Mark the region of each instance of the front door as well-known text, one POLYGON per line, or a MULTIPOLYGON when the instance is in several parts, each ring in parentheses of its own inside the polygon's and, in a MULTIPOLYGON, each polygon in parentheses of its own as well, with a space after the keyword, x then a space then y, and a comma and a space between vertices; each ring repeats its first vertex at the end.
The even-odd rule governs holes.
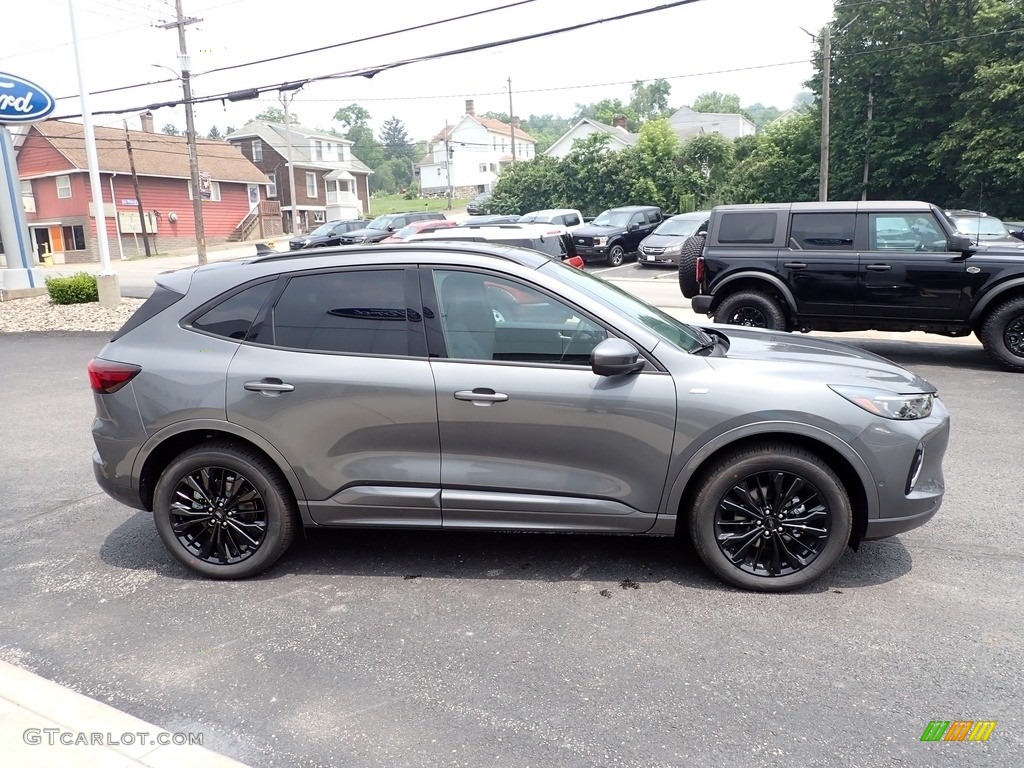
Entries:
POLYGON ((426 304, 425 317, 433 317, 437 334, 427 334, 431 344, 431 367, 436 385, 441 457, 443 527, 643 532, 654 523, 668 467, 676 415, 673 378, 654 369, 627 376, 595 376, 590 367, 590 350, 613 332, 594 319, 526 283, 478 272, 435 270, 432 280, 424 280, 425 297, 435 290, 434 305, 426 304))
POLYGON ((778 263, 782 278, 792 289, 800 317, 820 315, 831 317, 852 316, 856 314, 859 260, 859 254, 855 247, 856 214, 852 212, 830 213, 794 213, 791 218, 787 247, 780 249, 778 263))

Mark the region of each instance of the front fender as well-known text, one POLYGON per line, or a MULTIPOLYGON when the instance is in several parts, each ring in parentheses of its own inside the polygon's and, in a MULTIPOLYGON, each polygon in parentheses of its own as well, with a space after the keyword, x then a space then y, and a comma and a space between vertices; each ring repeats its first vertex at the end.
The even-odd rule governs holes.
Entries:
POLYGON ((996 301, 1015 289, 1024 290, 1024 277, 1017 277, 998 284, 988 291, 975 305, 971 313, 969 318, 972 323, 980 318, 984 313, 988 307, 996 301))

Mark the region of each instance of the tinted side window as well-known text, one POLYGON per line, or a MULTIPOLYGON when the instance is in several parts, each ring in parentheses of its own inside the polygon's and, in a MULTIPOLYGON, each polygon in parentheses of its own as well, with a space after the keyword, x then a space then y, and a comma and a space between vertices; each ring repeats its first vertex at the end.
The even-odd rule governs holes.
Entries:
POLYGON ((409 350, 403 270, 372 270, 298 276, 290 280, 272 312, 272 321, 259 332, 258 342, 278 346, 316 351, 362 354, 409 355, 409 350))
POLYGON ((792 216, 790 246, 795 249, 822 250, 852 250, 854 246, 854 238, 856 213, 799 213, 792 216))
POLYGON ((655 211, 648 211, 646 214, 647 223, 657 224, 661 219, 660 215, 655 211))
POLYGON ((945 235, 932 215, 917 213, 882 213, 869 215, 869 249, 874 250, 926 251, 945 251, 948 244, 945 235))
POLYGON ((630 221, 630 225, 635 224, 644 225, 644 213, 636 213, 632 215, 630 221))
POLYGON ((266 281, 243 290, 229 297, 193 320, 191 324, 194 328, 220 336, 240 340, 245 338, 251 326, 269 294, 274 281, 266 281))
POLYGON ((736 213, 722 213, 717 242, 741 244, 745 243, 756 244, 770 244, 774 242, 776 225, 778 217, 775 212, 734 212, 736 213))
POLYGON ((574 213, 570 214, 566 214, 562 216, 562 222, 564 226, 575 226, 581 223, 578 215, 574 213))

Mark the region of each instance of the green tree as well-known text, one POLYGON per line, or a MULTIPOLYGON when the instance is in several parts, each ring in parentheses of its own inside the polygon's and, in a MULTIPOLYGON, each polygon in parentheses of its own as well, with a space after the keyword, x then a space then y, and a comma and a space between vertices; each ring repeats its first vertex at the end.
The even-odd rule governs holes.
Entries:
POLYGON ((416 146, 409 140, 406 129, 402 121, 393 115, 389 120, 384 123, 379 134, 379 141, 383 148, 384 160, 400 159, 407 162, 412 160, 416 157, 417 151, 416 146))
POLYGON ((626 118, 629 131, 636 131, 641 121, 633 107, 622 103, 621 99, 605 99, 592 104, 577 104, 575 113, 572 119, 572 124, 583 118, 587 118, 610 125, 614 123, 615 118, 621 116, 626 118))
MULTIPOLYGON (((275 107, 268 107, 251 119, 255 121, 280 124, 285 124, 285 113, 281 108, 275 107)), ((289 110, 289 121, 291 125, 300 124, 301 122, 297 114, 289 110)))
POLYGON ((739 95, 731 93, 727 94, 716 91, 702 93, 695 99, 691 107, 694 111, 698 112, 732 114, 742 114, 739 95))
POLYGON ((669 111, 668 102, 671 86, 668 81, 660 78, 646 84, 642 81, 635 81, 631 88, 632 95, 629 106, 636 114, 639 120, 644 122, 666 116, 669 111))
POLYGON ((759 135, 738 140, 733 145, 734 156, 742 158, 731 170, 714 202, 740 203, 816 201, 818 194, 818 153, 819 139, 818 118, 812 113, 806 113, 788 120, 770 125, 759 135))
POLYGON ((682 148, 682 158, 687 167, 693 172, 696 183, 695 197, 698 208, 710 207, 723 201, 722 192, 735 166, 735 147, 734 142, 716 133, 697 135, 688 140, 682 148))
POLYGON ((213 140, 219 140, 223 138, 223 133, 222 135, 220 131, 214 124, 211 128, 206 138, 213 140))
POLYGON ((354 103, 337 110, 333 119, 341 124, 344 130, 343 137, 353 142, 351 149, 354 155, 372 169, 376 169, 384 160, 384 149, 374 136, 373 131, 369 124, 371 116, 368 110, 354 103))
POLYGON ((182 135, 182 132, 172 123, 168 122, 163 125, 161 132, 167 135, 182 135))
POLYGON ((529 211, 553 207, 568 207, 563 186, 563 180, 558 161, 553 158, 541 155, 529 161, 516 163, 506 167, 502 172, 487 204, 490 212, 502 214, 523 214, 529 211))

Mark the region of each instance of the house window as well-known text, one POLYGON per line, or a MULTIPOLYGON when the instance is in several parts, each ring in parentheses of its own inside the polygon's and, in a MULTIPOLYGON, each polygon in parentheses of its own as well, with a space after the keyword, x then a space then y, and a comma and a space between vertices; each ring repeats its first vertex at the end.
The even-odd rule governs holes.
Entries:
POLYGON ((308 171, 305 175, 306 181, 306 194, 308 198, 317 198, 317 181, 316 174, 308 171))
POLYGON ((314 212, 314 223, 321 224, 325 223, 326 219, 325 215, 325 211, 319 210, 314 212))
POLYGON ((63 226, 62 231, 65 251, 78 251, 85 250, 85 246, 84 229, 82 225, 74 225, 72 226, 63 226))
POLYGON ((252 159, 257 162, 262 161, 263 157, 262 147, 262 143, 260 139, 253 139, 252 144, 252 159))
POLYGON ((273 198, 277 197, 276 173, 272 172, 267 173, 270 182, 268 186, 268 190, 267 194, 268 198, 273 198))
POLYGON ((479 172, 482 173, 487 173, 488 171, 488 166, 486 163, 483 163, 479 164, 479 172))
MULTIPOLYGON (((202 198, 204 202, 217 202, 221 201, 221 191, 219 182, 215 181, 210 181, 210 198, 202 198)), ((193 200, 191 181, 187 182, 189 200, 193 200)))
POLYGON ((32 213, 36 212, 36 208, 32 186, 32 182, 29 180, 21 180, 21 196, 24 209, 27 213, 32 213))
POLYGON ((314 140, 314 160, 323 160, 323 142, 319 140, 314 140))
POLYGON ((64 199, 72 197, 72 193, 69 175, 56 176, 57 196, 59 198, 64 199))

